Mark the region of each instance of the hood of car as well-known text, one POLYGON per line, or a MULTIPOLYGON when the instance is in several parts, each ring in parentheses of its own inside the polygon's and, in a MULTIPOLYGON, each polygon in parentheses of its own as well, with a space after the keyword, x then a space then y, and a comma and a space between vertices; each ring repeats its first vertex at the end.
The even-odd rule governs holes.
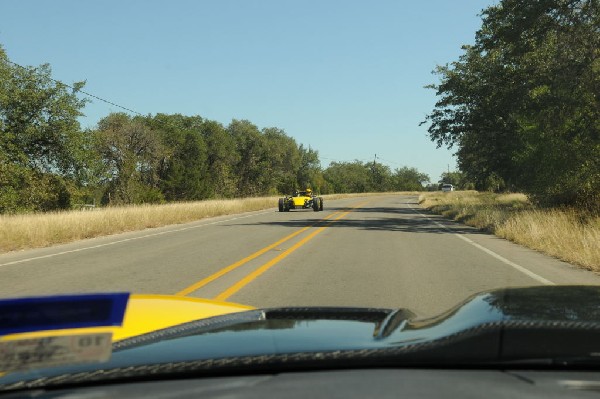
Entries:
POLYGON ((179 296, 163 295, 149 295, 135 294, 129 296, 122 322, 117 325, 73 329, 69 328, 33 331, 13 334, 0 335, 0 342, 51 336, 64 336, 73 334, 98 333, 107 332, 111 333, 113 342, 119 341, 124 339, 177 325, 195 320, 208 318, 231 313, 252 310, 254 307, 233 303, 179 296))
POLYGON ((68 380, 69 375, 97 377, 99 369, 103 370, 103 378, 112 375, 122 378, 147 373, 170 373, 224 370, 252 370, 292 368, 300 366, 313 367, 348 367, 354 365, 399 365, 412 364, 452 366, 468 364, 529 363, 542 361, 548 364, 567 364, 580 361, 595 362, 600 351, 600 288, 591 286, 536 287, 508 289, 479 293, 438 317, 423 319, 405 309, 392 309, 317 307, 258 309, 251 310, 245 306, 182 298, 133 296, 130 301, 139 305, 128 306, 123 329, 130 332, 117 335, 110 359, 104 363, 57 367, 40 370, 7 374, 0 382, 9 386, 17 381, 31 380, 31 386, 59 375, 68 380), (164 302, 164 314, 153 311, 159 307, 152 301, 164 302), (147 322, 151 329, 128 325, 147 322), (152 318, 168 317, 169 323, 160 323, 152 318), (184 322, 175 325, 174 313, 184 322), (148 316, 147 309, 152 308, 154 316, 148 316), (136 311, 146 315, 137 318, 136 311))

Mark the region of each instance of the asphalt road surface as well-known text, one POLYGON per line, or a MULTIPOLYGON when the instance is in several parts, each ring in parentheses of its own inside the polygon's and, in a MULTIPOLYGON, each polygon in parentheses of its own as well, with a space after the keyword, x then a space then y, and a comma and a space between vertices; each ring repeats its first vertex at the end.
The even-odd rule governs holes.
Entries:
POLYGON ((66 293, 121 291, 140 293, 173 294, 215 299, 261 307, 288 306, 360 306, 410 309, 423 317, 439 314, 477 292, 501 287, 552 284, 600 284, 599 276, 493 236, 431 214, 419 208, 416 196, 383 195, 325 202, 325 211, 299 210, 280 213, 275 208, 265 211, 208 219, 197 222, 110 236, 47 248, 0 255, 0 297, 10 297, 66 293))

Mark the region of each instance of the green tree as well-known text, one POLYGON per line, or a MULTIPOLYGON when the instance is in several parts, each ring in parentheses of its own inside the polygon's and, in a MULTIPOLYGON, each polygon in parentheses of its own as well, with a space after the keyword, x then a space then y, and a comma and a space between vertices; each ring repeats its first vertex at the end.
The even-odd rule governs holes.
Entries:
POLYGON ((425 189, 425 184, 430 181, 429 175, 419 172, 416 168, 410 167, 403 167, 395 170, 392 177, 393 181, 393 189, 397 191, 421 191, 425 189))
POLYGON ((239 178, 236 172, 236 167, 240 161, 240 156, 237 150, 235 140, 223 126, 218 122, 206 120, 202 126, 202 134, 208 149, 208 177, 210 182, 209 193, 209 197, 228 198, 235 197, 238 193, 238 182, 239 178))
POLYGON ((297 187, 304 189, 305 188, 310 188, 319 193, 323 193, 325 190, 325 180, 321 168, 318 152, 310 147, 306 148, 302 143, 297 149, 299 156, 299 164, 296 173, 296 179, 297 187))
POLYGON ((234 120, 228 125, 227 130, 234 139, 236 144, 236 149, 239 156, 239 160, 236 166, 236 173, 239 177, 238 184, 238 196, 254 196, 266 194, 271 180, 269 165, 269 156, 266 143, 264 137, 256 126, 247 120, 234 120))
MULTIPOLYGON (((463 190, 470 190, 474 189, 474 184, 469 181, 465 173, 458 171, 451 172, 442 172, 439 182, 440 188, 442 184, 452 184, 456 189, 463 190)), ((490 187, 491 189, 494 181, 490 180, 490 187)))
POLYGON ((415 168, 404 167, 396 169, 392 174, 390 167, 376 162, 368 162, 364 163, 356 160, 352 162, 332 162, 323 172, 323 177, 327 188, 326 192, 343 193, 379 192, 398 191, 420 191, 425 189, 424 184, 430 180, 428 175, 420 172, 415 168))
POLYGON ((192 132, 186 132, 183 141, 176 149, 171 159, 166 162, 167 165, 163 173, 161 184, 162 192, 167 200, 199 200, 208 198, 210 188, 208 185, 207 168, 207 149, 202 137, 198 133, 192 132))
POLYGON ((505 0, 484 10, 482 26, 477 33, 474 46, 464 46, 464 53, 457 62, 437 69, 442 82, 432 86, 440 98, 431 114, 427 118, 430 138, 440 145, 456 145, 459 167, 479 189, 502 188, 525 191, 534 200, 548 205, 569 204, 598 209, 600 202, 600 71, 600 2, 593 0, 544 0, 533 2, 522 0, 505 0))
POLYGON ((199 200, 207 198, 212 194, 211 183, 208 174, 208 149, 203 137, 203 130, 204 120, 199 116, 186 116, 179 114, 169 115, 165 114, 158 114, 153 117, 144 117, 144 122, 161 137, 163 158, 159 161, 158 170, 159 188, 167 201, 199 200))
POLYGON ((77 97, 77 91, 83 87, 83 82, 74 83, 72 89, 52 79, 50 66, 46 64, 36 67, 21 67, 11 63, 3 50, 0 46, 0 166, 0 186, 0 213, 24 211, 41 211, 69 208, 73 199, 77 197, 85 187, 89 177, 87 161, 90 157, 89 135, 81 131, 78 119, 86 102, 77 97))
POLYGON ((159 188, 159 165, 167 154, 161 141, 159 133, 148 126, 144 118, 132 118, 122 113, 113 113, 99 121, 97 130, 95 131, 96 149, 100 155, 105 168, 104 181, 107 187, 103 200, 104 203, 117 204, 149 203, 162 202, 164 198, 159 188))
POLYGON ((283 130, 274 127, 262 129, 262 131, 265 141, 266 150, 269 155, 268 166, 267 184, 270 194, 281 194, 293 192, 297 185, 297 173, 302 168, 301 161, 302 155, 295 140, 285 134, 283 130))
POLYGON ((390 191, 394 189, 394 184, 392 175, 390 167, 376 162, 369 164, 364 165, 369 168, 370 172, 370 184, 369 191, 379 192, 383 192, 390 191))
POLYGON ((370 167, 357 160, 356 160, 352 162, 333 162, 324 170, 323 174, 324 178, 335 193, 361 193, 370 191, 372 177, 370 167))

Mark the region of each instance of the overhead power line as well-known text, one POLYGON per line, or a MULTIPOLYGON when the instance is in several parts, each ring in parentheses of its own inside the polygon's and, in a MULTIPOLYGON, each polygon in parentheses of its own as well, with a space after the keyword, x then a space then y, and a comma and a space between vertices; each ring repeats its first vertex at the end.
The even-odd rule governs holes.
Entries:
MULTIPOLYGON (((74 87, 70 85, 56 79, 49 77, 49 79, 56 83, 67 87, 71 89, 75 92, 78 92, 95 99, 101 101, 105 103, 124 110, 129 112, 141 116, 145 116, 141 113, 126 107, 105 99, 90 93, 74 87)), ((7 62, 18 67, 26 70, 27 68, 19 64, 7 59, 7 62)))
POLYGON ((403 166, 399 163, 394 161, 392 161, 378 157, 379 160, 392 164, 400 166, 403 166))

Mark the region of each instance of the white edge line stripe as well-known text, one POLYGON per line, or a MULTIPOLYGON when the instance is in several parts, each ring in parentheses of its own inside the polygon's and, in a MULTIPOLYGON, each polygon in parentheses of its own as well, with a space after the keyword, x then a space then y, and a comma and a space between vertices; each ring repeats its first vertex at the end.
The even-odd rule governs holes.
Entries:
POLYGON ((553 282, 540 276, 537 274, 505 258, 491 250, 486 248, 479 244, 474 242, 468 238, 462 235, 454 233, 456 236, 486 253, 521 272, 538 281, 546 285, 556 285, 553 282))
MULTIPOLYGON (((177 229, 159 232, 131 238, 123 239, 102 244, 70 250, 35 257, 27 258, 0 264, 0 267, 23 263, 43 259, 54 257, 62 255, 84 251, 108 246, 131 241, 157 236, 189 230, 193 229, 217 224, 265 214, 271 211, 262 211, 264 212, 253 213, 248 215, 222 220, 215 221, 198 225, 185 227, 177 229)), ((106 238, 110 236, 102 236, 106 238)))
POLYGON ((413 208, 411 208, 414 212, 423 217, 429 220, 433 223, 439 227, 444 229, 461 239, 484 252, 502 262, 510 266, 526 275, 535 280, 543 284, 548 285, 555 285, 555 283, 529 270, 524 267, 517 264, 505 258, 491 250, 481 245, 476 243, 468 238, 458 233, 454 233, 451 229, 444 225, 421 213, 413 208))

